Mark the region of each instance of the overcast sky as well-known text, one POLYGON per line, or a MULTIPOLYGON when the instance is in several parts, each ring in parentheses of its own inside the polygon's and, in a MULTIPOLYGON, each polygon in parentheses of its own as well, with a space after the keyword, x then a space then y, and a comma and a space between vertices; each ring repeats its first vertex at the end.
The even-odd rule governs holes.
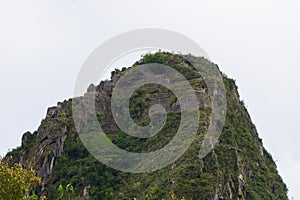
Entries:
POLYGON ((300 86, 299 82, 300 66, 300 11, 300 1, 280 0, 219 0, 192 0, 186 1, 180 0, 152 0, 148 1, 138 0, 48 0, 28 0, 24 1, 6 0, 0 0, 0 88, 2 95, 0 107, 1 113, 0 154, 5 154, 9 148, 14 148, 20 144, 22 133, 28 130, 35 131, 45 116, 47 107, 55 105, 59 101, 72 97, 76 77, 82 64, 90 53, 100 44, 111 37, 117 34, 139 28, 163 28, 179 32, 189 37, 201 45, 213 61, 218 64, 223 72, 236 80, 242 97, 245 101, 252 118, 258 129, 267 150, 271 152, 282 176, 295 199, 300 199, 300 166, 299 129, 300 119, 299 114, 300 86))

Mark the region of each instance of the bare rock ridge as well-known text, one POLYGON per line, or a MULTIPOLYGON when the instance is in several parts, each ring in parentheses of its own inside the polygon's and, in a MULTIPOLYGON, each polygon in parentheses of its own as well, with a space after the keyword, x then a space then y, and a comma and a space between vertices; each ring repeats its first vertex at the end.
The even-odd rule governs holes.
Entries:
MULTIPOLYGON (((182 198, 198 200, 212 199, 216 200, 231 199, 248 200, 259 199, 287 199, 287 189, 278 173, 276 166, 270 154, 266 151, 254 125, 244 105, 240 100, 235 82, 223 75, 227 98, 227 111, 226 122, 218 143, 212 152, 203 159, 199 159, 198 154, 203 139, 209 123, 210 106, 210 100, 205 83, 201 77, 191 65, 179 55, 162 52, 146 55, 131 67, 112 72, 111 80, 103 81, 98 85, 91 85, 87 90, 87 94, 96 88, 96 104, 97 117, 104 131, 114 144, 128 151, 137 152, 149 152, 162 147, 168 143, 176 133, 180 120, 180 106, 174 94, 166 88, 153 84, 146 85, 138 89, 132 96, 130 104, 130 113, 135 122, 140 125, 146 125, 149 121, 148 111, 151 105, 159 103, 166 109, 168 116, 165 126, 158 134, 148 139, 135 138, 128 135, 118 128, 113 118, 110 105, 112 90, 121 76, 129 70, 141 64, 150 63, 158 63, 167 64, 182 73, 191 84, 200 103, 200 116, 198 133, 194 142, 185 154, 173 164, 153 173, 134 174, 117 171, 104 165, 93 157, 81 143, 74 125, 72 114, 72 101, 82 99, 78 97, 60 102, 56 106, 48 108, 45 119, 43 119, 37 131, 33 133, 27 132, 23 134, 21 146, 8 153, 15 162, 23 163, 27 162, 33 165, 38 174, 43 179, 43 187, 35 189, 37 193, 45 193, 49 199, 58 199, 57 188, 59 184, 66 184, 70 182, 74 185, 76 198, 83 199, 138 199, 178 199, 182 198)), ((203 58, 194 58, 200 59, 203 65, 216 65, 203 58)))

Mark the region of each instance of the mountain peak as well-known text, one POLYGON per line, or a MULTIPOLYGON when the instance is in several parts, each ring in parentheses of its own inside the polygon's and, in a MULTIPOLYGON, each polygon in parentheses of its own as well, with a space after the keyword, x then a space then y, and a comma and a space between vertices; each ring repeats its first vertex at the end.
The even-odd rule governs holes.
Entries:
MULTIPOLYGON (((82 97, 66 100, 47 110, 46 117, 42 121, 37 131, 33 133, 25 132, 22 138, 22 146, 8 153, 8 155, 13 157, 14 162, 28 162, 33 166, 43 181, 43 186, 36 189, 37 193, 45 193, 51 200, 59 197, 55 194, 59 185, 73 183, 75 190, 77 198, 94 199, 154 199, 206 199, 287 199, 287 189, 278 173, 276 166, 271 156, 265 149, 255 127, 243 103, 240 99, 235 81, 223 75, 223 82, 226 89, 227 113, 222 133, 214 149, 203 159, 199 157, 199 151, 209 125, 212 110, 210 106, 211 100, 206 83, 191 63, 181 55, 164 52, 160 52, 153 54, 148 54, 138 61, 132 67, 113 71, 111 75, 111 80, 103 81, 97 85, 91 85, 87 90, 87 94, 95 91, 95 104, 97 118, 104 132, 112 143, 125 150, 132 152, 150 152, 163 147, 169 143, 177 132, 181 118, 180 112, 181 108, 177 98, 171 90, 156 84, 147 84, 137 89, 131 96, 129 106, 130 115, 135 123, 141 126, 147 126, 150 122, 149 114, 151 105, 159 104, 163 106, 167 113, 167 118, 163 128, 151 138, 138 138, 128 135, 117 126, 111 110, 111 100, 113 90, 120 78, 129 71, 145 64, 156 63, 167 65, 181 73, 189 82, 199 102, 199 127, 193 143, 181 157, 173 163, 154 172, 137 174, 118 171, 107 166, 98 161, 85 147, 79 137, 80 132, 75 126, 72 113, 72 101, 81 101, 82 97)), ((204 66, 216 65, 204 58, 199 58, 204 66)), ((89 124, 89 128, 93 128, 93 124, 89 124)), ((189 55, 191 59, 196 57, 189 55)))

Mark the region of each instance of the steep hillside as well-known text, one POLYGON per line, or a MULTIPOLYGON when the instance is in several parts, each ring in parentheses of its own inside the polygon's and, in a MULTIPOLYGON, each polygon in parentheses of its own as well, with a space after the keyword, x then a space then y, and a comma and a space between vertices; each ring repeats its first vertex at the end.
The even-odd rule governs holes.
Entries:
MULTIPOLYGON (((227 102, 227 112, 226 121, 218 144, 204 159, 200 159, 198 154, 209 123, 209 116, 211 112, 210 100, 205 83, 197 71, 184 59, 179 55, 158 52, 158 53, 145 56, 130 68, 114 71, 110 81, 103 81, 97 86, 91 85, 87 92, 96 89, 96 103, 97 117, 104 131, 113 143, 126 150, 133 152, 149 152, 163 147, 169 142, 177 131, 180 121, 180 106, 174 94, 166 88, 155 84, 148 84, 135 91, 131 98, 130 105, 130 113, 135 122, 140 125, 147 125, 149 121, 148 111, 151 105, 159 103, 164 106, 168 114, 166 124, 160 132, 151 138, 145 139, 129 136, 120 130, 113 119, 110 104, 112 90, 120 77, 126 72, 141 64, 150 63, 159 63, 166 64, 179 71, 189 81, 195 92, 200 103, 200 116, 198 134, 189 149, 174 163, 155 172, 138 174, 122 172, 109 168, 94 158, 82 144, 74 125, 72 114, 72 101, 80 100, 80 98, 66 100, 48 109, 47 114, 37 131, 33 133, 28 132, 23 135, 22 146, 10 152, 7 156, 12 156, 15 162, 29 162, 43 179, 43 188, 37 188, 37 192, 45 193, 49 199, 58 199, 57 189, 60 184, 72 183, 75 189, 76 198, 85 199, 139 199, 178 199, 182 198, 198 200, 213 199, 257 199, 262 200, 287 199, 287 189, 278 173, 276 166, 270 154, 265 150, 256 130, 244 105, 240 100, 235 82, 224 75, 223 80, 226 88, 227 102)), ((199 58, 203 65, 211 66, 215 65, 204 58, 199 58)))

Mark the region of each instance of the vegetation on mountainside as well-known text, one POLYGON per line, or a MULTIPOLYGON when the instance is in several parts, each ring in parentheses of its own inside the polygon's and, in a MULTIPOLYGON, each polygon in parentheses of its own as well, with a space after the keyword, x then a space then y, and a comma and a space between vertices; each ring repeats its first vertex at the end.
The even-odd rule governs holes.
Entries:
POLYGON ((67 184, 65 188, 60 184, 57 190, 59 199, 62 199, 71 200, 75 194, 73 185, 70 183, 68 184, 67 184))
MULTIPOLYGON (((0 199, 3 200, 36 200, 39 198, 37 197, 32 189, 35 187, 39 186, 41 183, 41 178, 36 176, 36 174, 32 167, 26 167, 29 169, 27 169, 23 167, 19 164, 14 164, 14 166, 10 166, 9 163, 9 159, 4 159, 0 158, 0 199), (31 191, 31 195, 29 195, 30 193, 31 191)), ((46 199, 44 195, 39 199, 46 199)))

